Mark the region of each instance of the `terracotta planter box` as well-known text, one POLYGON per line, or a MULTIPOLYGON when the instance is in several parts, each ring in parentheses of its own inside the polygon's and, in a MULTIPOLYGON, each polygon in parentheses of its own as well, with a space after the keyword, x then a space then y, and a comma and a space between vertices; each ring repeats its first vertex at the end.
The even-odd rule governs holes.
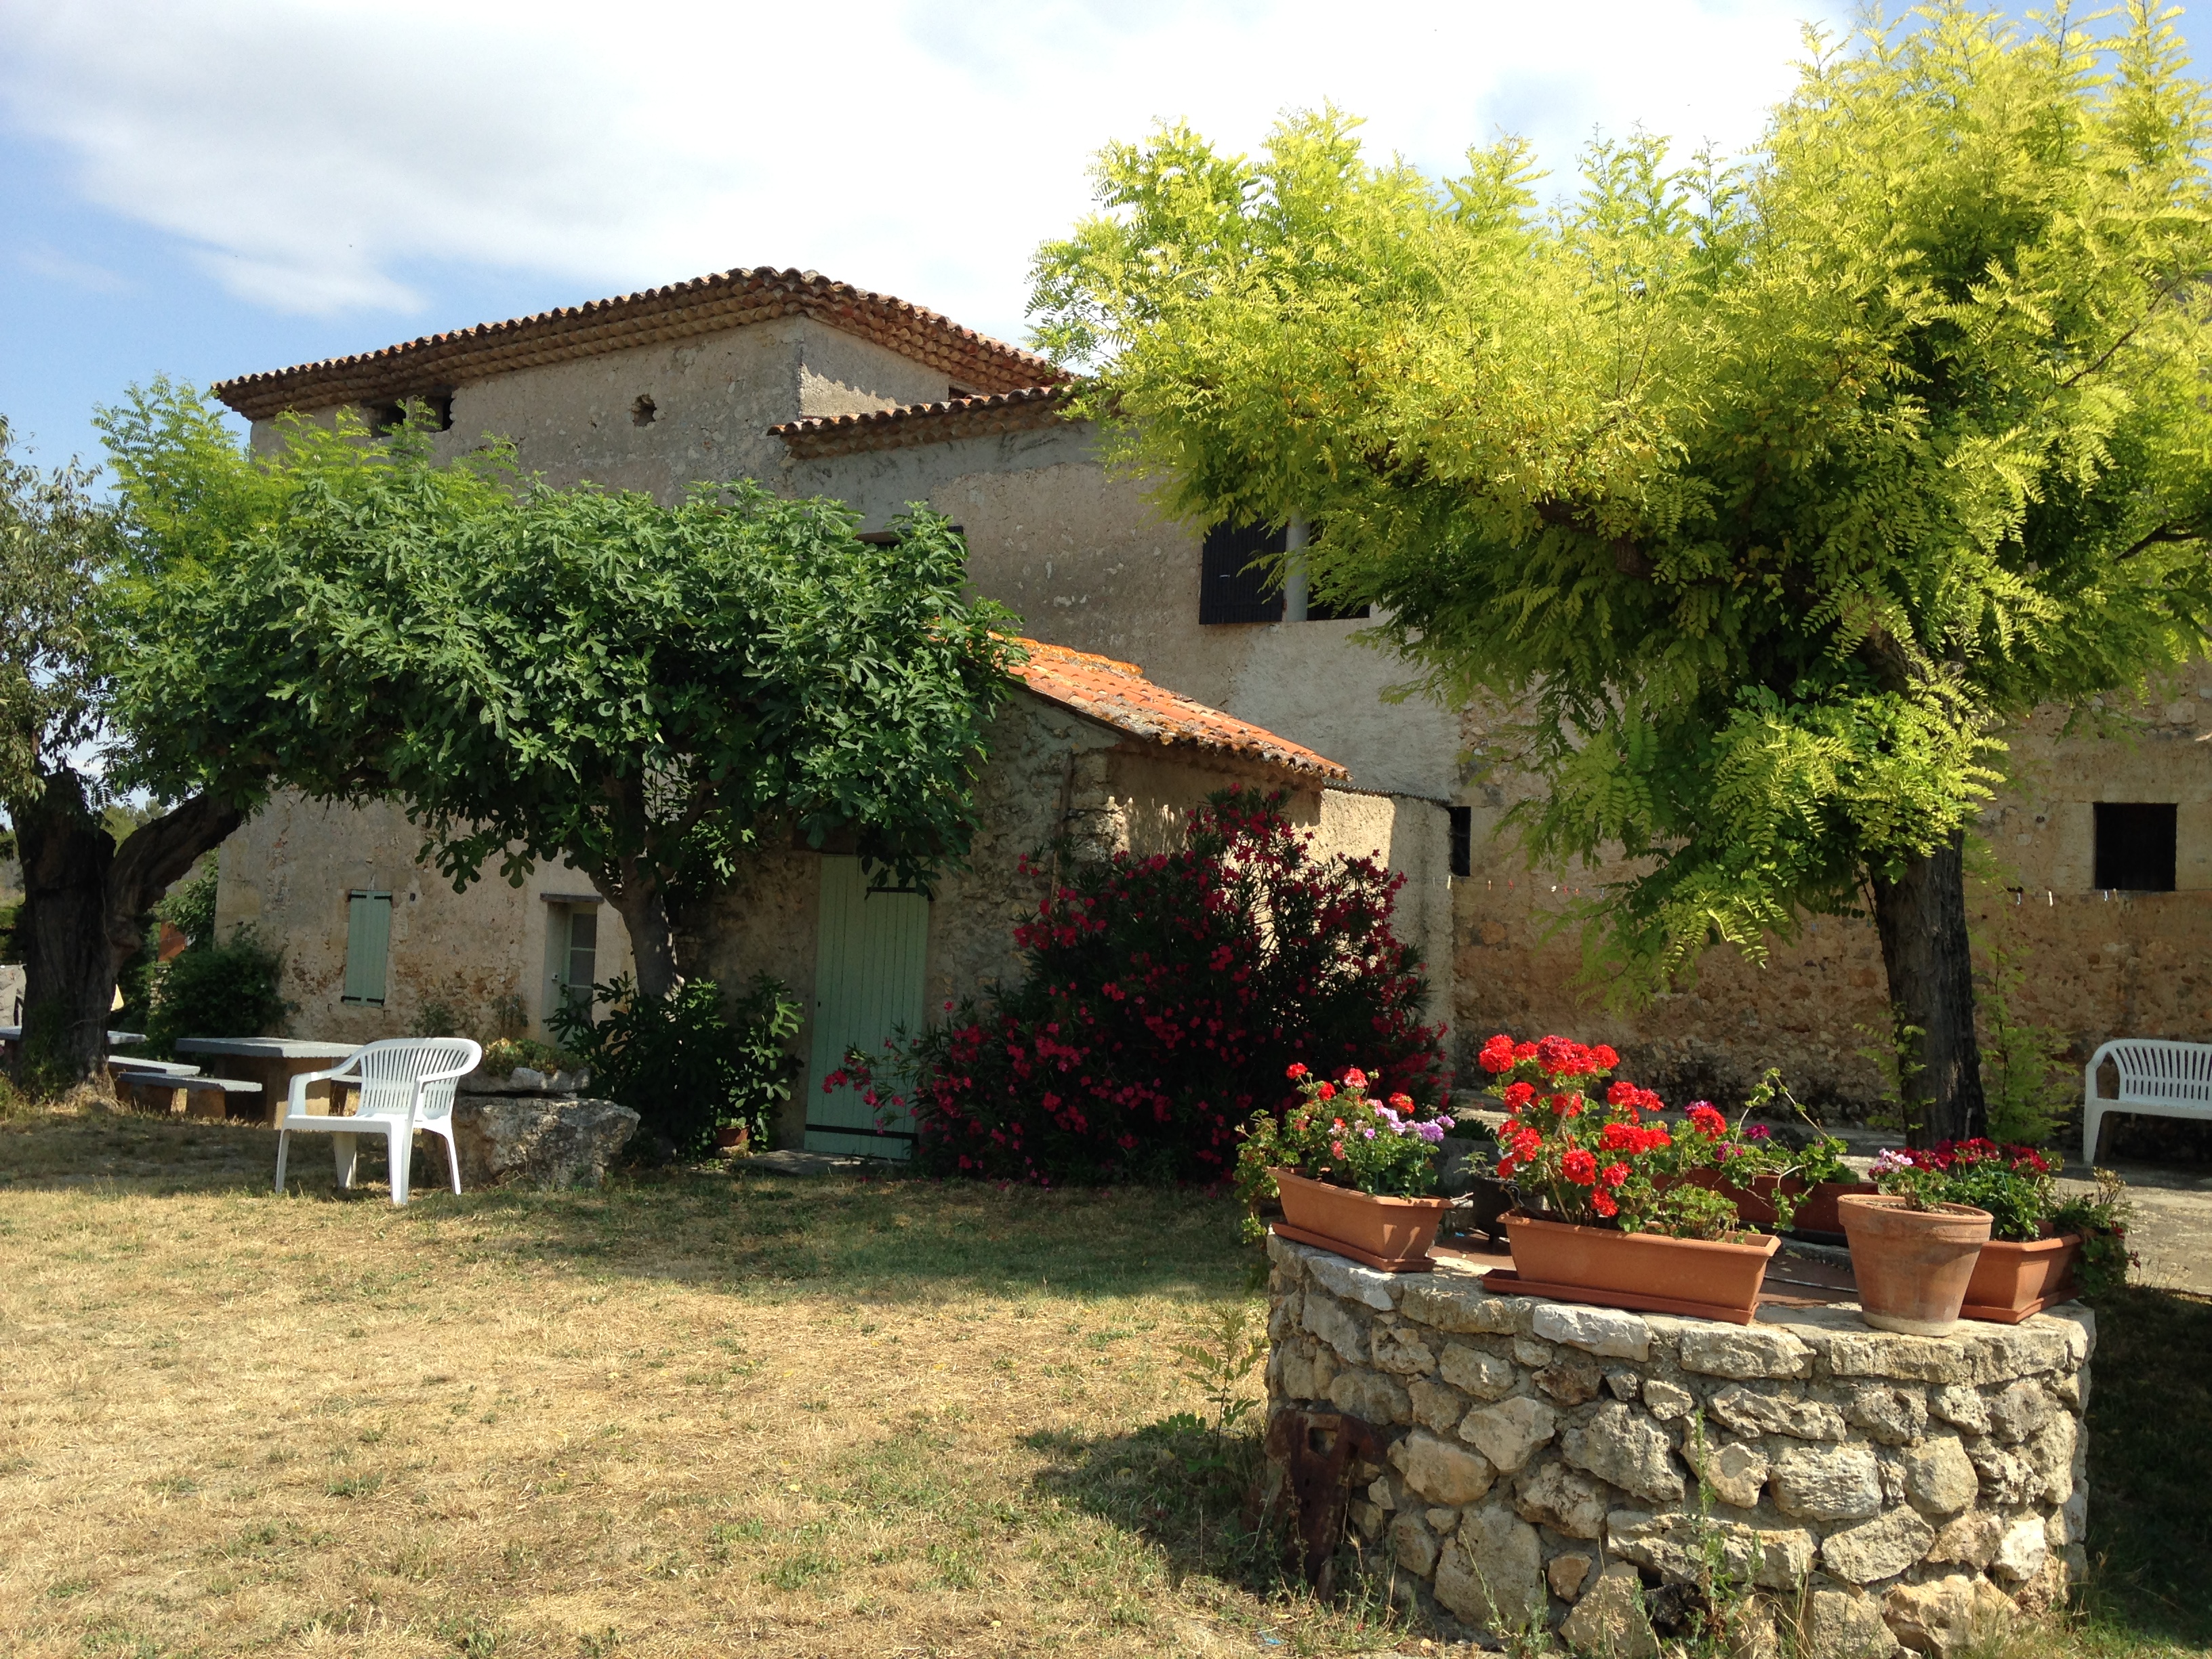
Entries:
POLYGON ((1864 1322, 1875 1328, 1921 1336, 1947 1336, 1956 1326, 1979 1255, 1988 1242, 1992 1218, 1988 1212, 1960 1204, 1944 1204, 1926 1211, 1912 1210, 1906 1199, 1877 1194, 1844 1196, 1839 1202, 1864 1322))
POLYGON ((1406 1198, 1371 1195, 1301 1176, 1285 1169, 1274 1170, 1285 1218, 1273 1229, 1279 1235, 1336 1253, 1381 1270, 1396 1272, 1429 1271, 1433 1266, 1429 1252, 1450 1201, 1442 1198, 1406 1198))
POLYGON ((1515 1212, 1504 1218, 1515 1264, 1510 1278, 1492 1272, 1487 1283, 1500 1293, 1532 1295, 1650 1312, 1681 1314, 1747 1325, 1753 1316, 1765 1271, 1781 1241, 1771 1235, 1753 1243, 1703 1241, 1612 1231, 1535 1218, 1515 1212))
POLYGON ((1960 1313, 1964 1318, 2014 1324, 2072 1296, 2072 1272, 2084 1242, 2078 1233, 2023 1243, 1991 1239, 1983 1246, 1967 1285, 1960 1313))
POLYGON ((1795 1177, 1778 1177, 1771 1174, 1754 1175, 1747 1187, 1729 1182, 1718 1170, 1697 1170, 1680 1178, 1686 1182, 1720 1192, 1735 1202, 1739 1219, 1753 1227, 1767 1227, 1775 1224, 1778 1217, 1771 1196, 1778 1186, 1787 1194, 1800 1195, 1807 1191, 1805 1184, 1795 1177))
POLYGON ((1879 1188, 1871 1182, 1820 1182, 1814 1185, 1808 1195, 1801 1201, 1793 1223, 1795 1231, 1843 1235, 1844 1231, 1837 1201, 1844 1196, 1875 1194, 1879 1188))

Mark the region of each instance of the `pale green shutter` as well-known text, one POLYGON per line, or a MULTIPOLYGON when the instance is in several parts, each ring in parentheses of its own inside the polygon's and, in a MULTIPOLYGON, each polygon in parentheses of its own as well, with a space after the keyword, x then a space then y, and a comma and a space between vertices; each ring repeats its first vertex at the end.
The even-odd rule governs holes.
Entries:
POLYGON ((904 1113, 883 1119, 849 1086, 824 1094, 822 1079, 840 1068, 849 1048, 880 1058, 885 1039, 901 1028, 914 1033, 923 1024, 929 903, 915 892, 870 890, 859 858, 826 855, 822 860, 817 951, 806 1110, 807 1150, 904 1158, 911 1148, 911 1121, 904 1113))
POLYGON ((387 893, 357 891, 349 895, 346 962, 342 1001, 382 1005, 386 1000, 392 896, 387 893))

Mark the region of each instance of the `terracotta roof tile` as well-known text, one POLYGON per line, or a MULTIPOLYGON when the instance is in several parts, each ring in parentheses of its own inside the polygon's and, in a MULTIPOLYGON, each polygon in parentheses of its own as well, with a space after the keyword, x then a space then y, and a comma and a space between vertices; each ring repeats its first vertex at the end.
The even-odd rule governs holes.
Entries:
POLYGON ((808 272, 763 267, 732 270, 586 304, 419 338, 375 351, 239 377, 216 384, 216 395, 248 419, 283 412, 418 395, 517 368, 697 336, 783 316, 805 315, 940 370, 951 380, 993 393, 1055 384, 1066 376, 1048 361, 958 325, 935 312, 808 272))
POLYGON ((1212 708, 1145 679, 1139 665, 1023 638, 1018 642, 1030 653, 1028 661, 1015 672, 1033 693, 1134 736, 1168 746, 1190 744, 1226 751, 1247 759, 1318 779, 1348 782, 1351 775, 1345 767, 1256 726, 1212 708))
POLYGON ((1060 412, 1070 392, 1065 385, 1042 385, 986 395, 977 395, 854 414, 809 417, 771 426, 769 434, 782 438, 794 459, 819 459, 863 451, 899 448, 1000 433, 1047 428, 1067 418, 1060 412))

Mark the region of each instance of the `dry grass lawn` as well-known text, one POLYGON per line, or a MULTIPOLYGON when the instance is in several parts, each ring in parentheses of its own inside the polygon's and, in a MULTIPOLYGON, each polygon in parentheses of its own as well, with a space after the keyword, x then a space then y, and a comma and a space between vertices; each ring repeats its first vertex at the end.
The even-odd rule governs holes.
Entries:
MULTIPOLYGON (((1168 1349, 1196 1316, 1242 1297, 1251 1263, 1224 1202, 1176 1193, 1053 1194, 954 1185, 690 1174, 565 1195, 442 1193, 395 1212, 379 1186, 342 1199, 313 1146, 291 1196, 271 1195, 274 1139, 261 1129, 157 1121, 91 1109, 0 1115, 0 1648, 6 1659, 151 1659, 166 1655, 562 1656, 1286 1655, 1424 1647, 1355 1598, 1328 1608, 1286 1590, 1234 1522, 1252 1444, 1156 1426, 1202 1403, 1168 1349)), ((2002 1644, 2002 1659, 2144 1659, 2203 1651, 2212 1622, 2203 1567, 2212 1475, 2212 1303, 2139 1291, 2105 1310, 2093 1425, 2092 1551, 2106 1558, 2086 1613, 2002 1644)))
POLYGON ((1190 1474, 1170 1438, 1134 1431, 1200 1401, 1164 1348, 1200 1307, 1241 1294, 1249 1265, 1222 1204, 1176 1194, 1050 1194, 903 1182, 690 1176, 571 1195, 427 1194, 395 1211, 380 1187, 343 1200, 312 1146, 293 1195, 270 1194, 274 1138, 254 1127, 179 1124, 91 1110, 0 1121, 0 1651, 15 1657, 282 1652, 460 1656, 1277 1653, 1389 1644, 1358 1612, 1254 1595, 1227 1540, 1235 1477, 1190 1474))

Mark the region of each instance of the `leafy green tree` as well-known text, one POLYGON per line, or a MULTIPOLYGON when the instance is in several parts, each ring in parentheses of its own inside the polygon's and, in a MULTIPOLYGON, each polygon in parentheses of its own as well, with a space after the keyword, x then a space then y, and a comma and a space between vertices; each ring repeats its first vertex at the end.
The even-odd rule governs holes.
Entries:
POLYGON ((894 545, 860 541, 855 515, 830 501, 782 501, 749 483, 700 487, 676 506, 587 485, 557 490, 516 476, 503 452, 440 466, 410 431, 386 444, 298 425, 281 453, 258 460, 198 445, 198 402, 168 387, 109 417, 108 433, 135 544, 151 575, 132 589, 117 694, 142 742, 135 777, 161 792, 193 788, 238 757, 319 799, 404 800, 425 834, 424 853, 461 889, 492 866, 519 884, 538 860, 559 854, 586 873, 624 919, 642 994, 665 998, 684 979, 672 904, 730 878, 750 845, 852 830, 862 854, 905 879, 921 880, 967 850, 985 725, 1008 689, 1009 614, 963 596, 964 548, 948 522, 917 510, 894 545))
POLYGON ((0 420, 0 798, 21 861, 25 894, 13 940, 26 965, 25 1040, 19 1048, 18 1075, 40 1086, 59 1086, 87 1076, 100 1060, 119 970, 142 951, 145 915, 169 886, 241 821, 234 776, 221 764, 207 769, 213 789, 185 791, 165 810, 149 811, 121 801, 118 775, 101 762, 130 747, 137 735, 118 714, 104 613, 125 554, 113 514, 94 495, 92 473, 73 464, 47 472, 11 456, 6 422, 0 420))
POLYGON ((1038 254, 1032 306, 1047 349, 1096 369, 1085 404, 1172 508, 1205 520, 1310 519, 1316 591, 1384 608, 1376 632, 1442 700, 1493 699, 1517 713, 1544 794, 1516 822, 1533 859, 1628 861, 1585 918, 1595 970, 1643 988, 1688 971, 1716 940, 1755 955, 1811 915, 1872 912, 1925 1129, 1962 1135, 1983 1123, 1961 863, 1965 834, 2002 770, 2002 727, 2049 702, 2083 707, 2203 652, 2212 624, 2212 416, 2205 398, 2212 211, 2203 163, 2209 110, 2170 24, 2138 0, 2099 39, 2066 16, 2027 28, 1948 1, 1838 43, 1821 39, 1751 155, 1670 167, 1664 141, 1642 134, 1588 151, 1577 193, 1540 212, 1523 145, 1471 151, 1466 174, 1441 181, 1361 156, 1351 120, 1334 111, 1285 120, 1257 160, 1223 154, 1181 127, 1102 155, 1098 214, 1038 254))

